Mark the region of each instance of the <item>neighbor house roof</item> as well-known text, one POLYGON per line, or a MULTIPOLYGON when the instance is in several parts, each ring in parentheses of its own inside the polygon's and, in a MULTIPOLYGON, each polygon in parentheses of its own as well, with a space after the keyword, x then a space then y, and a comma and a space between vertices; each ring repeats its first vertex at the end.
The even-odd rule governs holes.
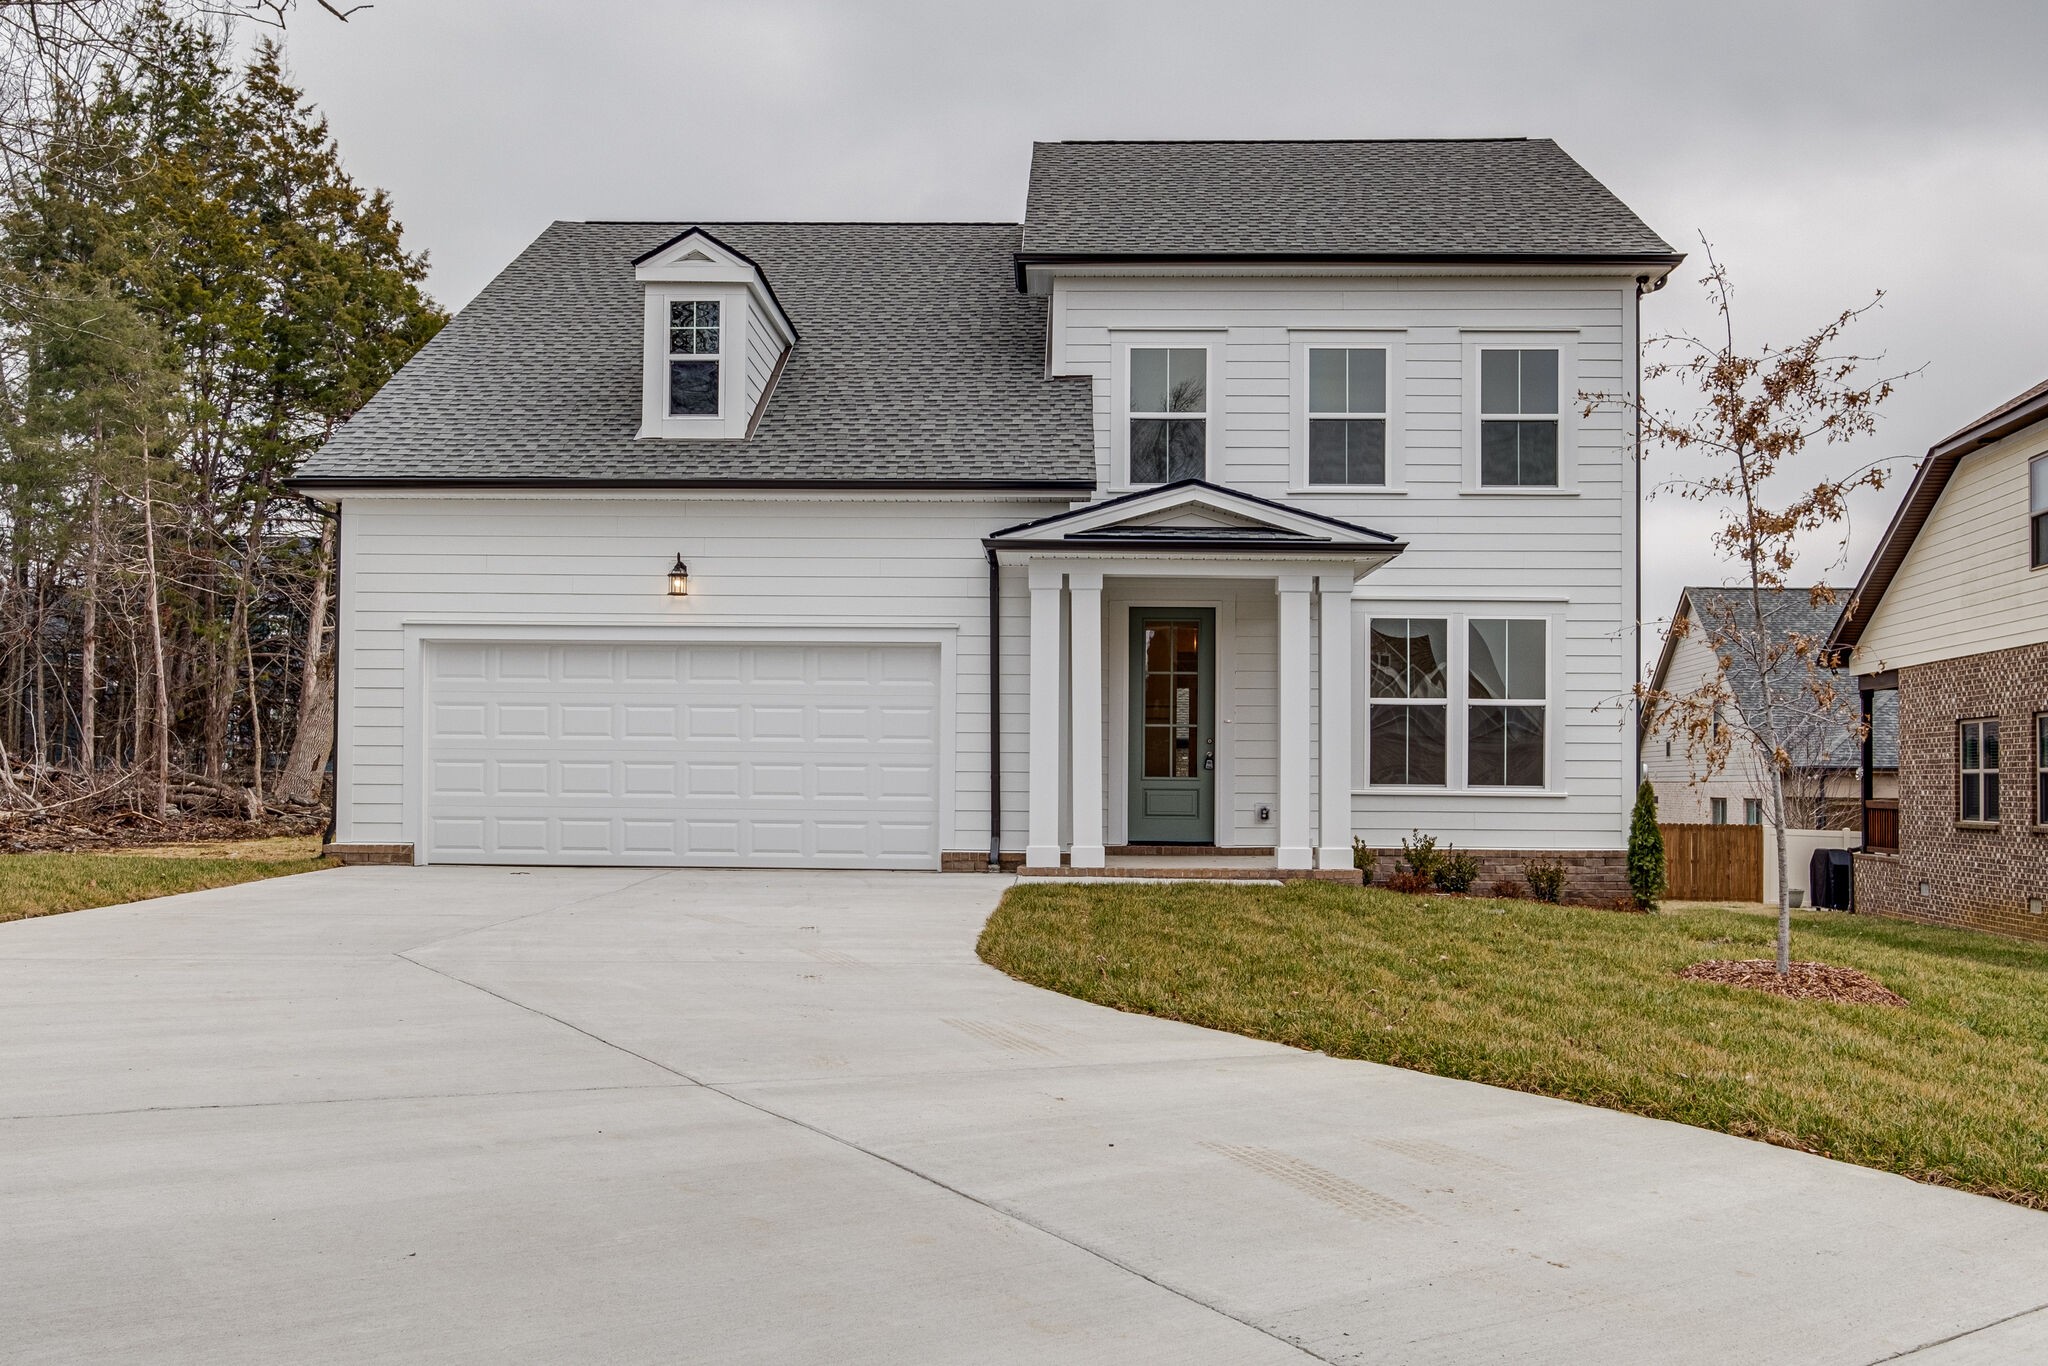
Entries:
MULTIPOLYGON (((1763 613, 1767 627, 1785 637, 1800 635, 1812 640, 1826 641, 1841 609, 1838 602, 1815 602, 1809 587, 1790 587, 1763 591, 1763 613)), ((1749 613, 1749 589, 1693 586, 1683 589, 1673 621, 1704 616, 1719 620, 1731 613, 1749 613)), ((1895 769, 1898 764, 1896 697, 1879 696, 1874 707, 1871 727, 1875 769, 1895 769)), ((1815 752, 1799 756, 1810 767, 1857 767, 1861 761, 1861 742, 1847 725, 1831 728, 1815 752)), ((1730 669, 1724 678, 1740 714, 1757 719, 1763 715, 1760 689, 1750 669, 1730 669)), ((1651 681, 1652 688, 1665 688, 1679 637, 1674 630, 1668 632, 1651 681)), ((1779 704, 1784 730, 1805 713, 1805 709, 1781 700, 1779 704)), ((1851 682, 1847 675, 1834 671, 1845 690, 1851 682)))
POLYGON ((2048 381, 2043 381, 2009 400, 1934 445, 1916 468, 1912 481, 1842 613, 1830 639, 1830 648, 1840 652, 1853 650, 1959 464, 1968 455, 2048 418, 2048 381))
POLYGON ((1009 284, 1018 226, 962 223, 557 223, 544 231, 302 468, 295 482, 308 488, 433 483, 682 487, 725 484, 978 486, 1090 489, 1096 478, 1091 396, 1087 380, 1047 379, 1044 372, 1045 300, 1021 296, 1009 284), (801 333, 754 432, 741 440, 641 440, 644 313, 634 260, 695 225, 755 262, 801 333))
POLYGON ((1602 184, 1549 139, 1337 141, 1054 142, 1034 144, 1020 266, 1076 260, 1264 258, 1354 260, 1547 260, 1675 265, 1682 258, 1602 184))

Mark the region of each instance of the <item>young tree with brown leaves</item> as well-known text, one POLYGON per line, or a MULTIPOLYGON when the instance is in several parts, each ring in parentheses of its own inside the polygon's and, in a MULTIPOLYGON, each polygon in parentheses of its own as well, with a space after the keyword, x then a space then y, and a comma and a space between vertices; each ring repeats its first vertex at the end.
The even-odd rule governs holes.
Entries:
MULTIPOLYGON (((1786 975, 1790 965, 1790 907, 1787 859, 1788 786, 1802 757, 1833 727, 1861 731, 1824 658, 1825 639, 1782 630, 1771 622, 1764 599, 1781 588, 1813 538, 1834 533, 1839 546, 1852 492, 1884 487, 1887 462, 1871 460, 1837 475, 1817 455, 1872 433, 1880 406, 1907 374, 1869 375, 1884 359, 1844 349, 1845 334, 1884 297, 1842 313, 1790 347, 1737 348, 1732 278, 1706 243, 1708 270, 1700 282, 1719 322, 1718 336, 1673 334, 1650 340, 1659 359, 1644 368, 1645 388, 1664 381, 1687 390, 1691 404, 1662 408, 1639 399, 1644 438, 1676 456, 1681 472, 1669 485, 1682 497, 1718 506, 1721 521, 1711 543, 1737 566, 1747 605, 1676 624, 1674 630, 1698 629, 1719 660, 1721 672, 1689 693, 1637 685, 1635 694, 1656 728, 1682 740, 1708 773, 1719 772, 1739 746, 1749 752, 1764 776, 1778 869, 1777 972, 1786 975), (1760 705, 1757 716, 1734 710, 1727 679, 1739 670, 1760 705)), ((1832 590, 1817 588, 1815 603, 1834 600, 1832 590)))

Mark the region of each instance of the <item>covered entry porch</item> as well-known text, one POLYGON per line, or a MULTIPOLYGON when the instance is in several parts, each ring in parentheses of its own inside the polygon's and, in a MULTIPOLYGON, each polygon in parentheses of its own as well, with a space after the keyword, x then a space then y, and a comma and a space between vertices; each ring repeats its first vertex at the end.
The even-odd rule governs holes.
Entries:
POLYGON ((1209 866, 1283 873, 1351 867, 1353 585, 1405 548, 1383 533, 1195 481, 1184 481, 1005 530, 986 542, 1002 564, 1022 567, 1030 595, 1027 869, 1090 871, 1150 866, 1177 852, 1207 851, 1209 866))

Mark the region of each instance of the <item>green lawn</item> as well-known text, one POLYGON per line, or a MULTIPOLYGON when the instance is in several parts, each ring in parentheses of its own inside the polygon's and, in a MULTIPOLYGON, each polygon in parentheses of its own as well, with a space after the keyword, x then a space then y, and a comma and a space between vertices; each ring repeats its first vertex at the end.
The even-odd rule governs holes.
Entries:
POLYGON ((1295 1045, 1713 1128, 2048 1209, 2048 948, 1958 931, 1823 912, 1795 913, 1794 957, 1866 970, 1910 1002, 1906 1008, 1806 1003, 1674 976, 1695 960, 1771 957, 1775 920, 1743 912, 1695 908, 1645 916, 1527 902, 1409 896, 1331 884, 1298 882, 1281 886, 1029 884, 1011 889, 980 938, 981 957, 1014 977, 1083 999, 1295 1045))
POLYGON ((318 856, 317 840, 308 840, 303 849, 292 847, 293 841, 264 841, 286 847, 266 848, 184 846, 171 855, 129 852, 102 854, 25 854, 0 856, 0 922, 116 904, 321 869, 335 864, 318 856))

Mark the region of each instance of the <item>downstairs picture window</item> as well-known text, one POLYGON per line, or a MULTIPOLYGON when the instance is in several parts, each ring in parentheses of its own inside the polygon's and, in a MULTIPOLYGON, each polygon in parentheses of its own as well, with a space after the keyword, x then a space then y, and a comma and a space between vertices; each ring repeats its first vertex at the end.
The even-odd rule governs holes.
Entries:
POLYGON ((1999 723, 1994 720, 1977 720, 1960 723, 1960 819, 1966 822, 1995 822, 1999 820, 2000 799, 1999 784, 1999 723))
POLYGON ((1545 782, 1545 747, 1547 700, 1545 623, 1540 620, 1509 619, 1497 620, 1475 619, 1468 623, 1467 781, 1471 786, 1542 787, 1545 782))
POLYGON ((2036 786, 2035 824, 2048 828, 2048 713, 2035 716, 2036 786))
POLYGON ((1376 786, 1442 786, 1446 784, 1448 685, 1448 623, 1445 619, 1373 618, 1370 627, 1368 666, 1370 703, 1368 728, 1369 782, 1376 786))

